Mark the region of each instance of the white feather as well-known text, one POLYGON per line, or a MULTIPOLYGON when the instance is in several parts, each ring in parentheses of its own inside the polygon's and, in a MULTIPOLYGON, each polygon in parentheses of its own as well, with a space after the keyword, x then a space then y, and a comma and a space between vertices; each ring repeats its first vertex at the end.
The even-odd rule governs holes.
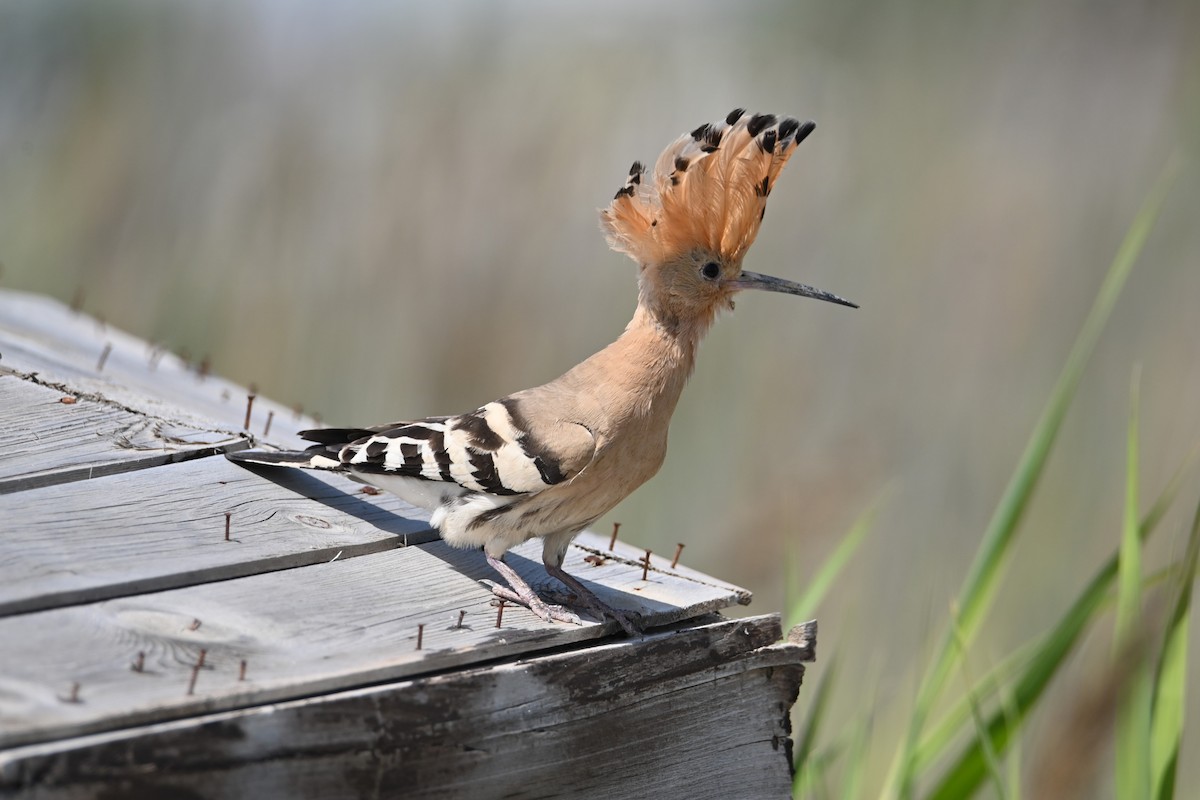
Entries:
POLYGON ((384 474, 373 472, 354 472, 360 479, 379 488, 397 495, 412 505, 435 513, 447 500, 464 495, 468 491, 453 483, 430 481, 415 477, 384 474))
POLYGON ((500 482, 506 487, 525 493, 536 492, 548 486, 533 460, 526 453, 518 441, 522 433, 513 426, 509 410, 503 405, 493 401, 482 408, 484 419, 492 430, 504 440, 504 444, 492 455, 500 482))

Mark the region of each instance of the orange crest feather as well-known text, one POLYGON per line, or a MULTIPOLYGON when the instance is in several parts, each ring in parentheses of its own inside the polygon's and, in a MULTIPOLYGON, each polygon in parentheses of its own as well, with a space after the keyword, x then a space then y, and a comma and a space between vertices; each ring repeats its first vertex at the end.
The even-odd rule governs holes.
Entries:
POLYGON ((649 176, 640 162, 634 162, 627 181, 600 216, 610 246, 644 265, 663 262, 700 247, 730 263, 739 263, 756 237, 765 212, 766 200, 779 174, 801 140, 814 130, 816 124, 770 114, 749 114, 737 108, 722 122, 706 124, 679 138, 663 151, 649 176))

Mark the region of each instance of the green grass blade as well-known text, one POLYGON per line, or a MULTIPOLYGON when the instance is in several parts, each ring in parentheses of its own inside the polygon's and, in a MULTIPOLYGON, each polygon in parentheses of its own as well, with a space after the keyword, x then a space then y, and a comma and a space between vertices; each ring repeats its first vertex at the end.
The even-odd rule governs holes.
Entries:
POLYGON ((811 619, 816 615, 816 609, 873 526, 879 508, 883 500, 882 495, 862 513, 831 555, 825 561, 811 580, 807 589, 789 608, 789 624, 811 619))
POLYGON ((811 800, 826 800, 834 796, 830 788, 830 775, 833 771, 833 766, 843 755, 844 746, 839 745, 831 749, 822 748, 819 752, 814 752, 806 764, 806 774, 794 783, 792 797, 796 800, 807 797, 811 800))
POLYGON ((841 797, 845 800, 859 800, 862 796, 862 786, 865 779, 867 769, 869 752, 869 745, 873 729, 874 720, 873 715, 868 714, 859 723, 850 743, 847 753, 847 759, 842 778, 842 788, 841 797))
POLYGON ((1119 565, 1118 595, 1114 652, 1118 652, 1129 644, 1131 636, 1136 635, 1135 627, 1141 616, 1141 549, 1138 531, 1138 428, 1139 406, 1138 370, 1135 366, 1134 375, 1131 381, 1130 398, 1131 407, 1127 435, 1126 492, 1119 565))
POLYGON ((1150 740, 1153 797, 1157 800, 1167 800, 1174 796, 1176 771, 1184 721, 1188 636, 1191 593, 1200 553, 1200 506, 1198 504, 1179 576, 1179 586, 1159 657, 1158 670, 1155 681, 1150 740))
POLYGON ((1173 476, 1160 496, 1145 515, 1141 526, 1144 531, 1147 527, 1153 529, 1173 504, 1185 477, 1200 458, 1200 443, 1196 444, 1192 449, 1179 468, 1173 476))
MULTIPOLYGON (((956 701, 923 738, 914 752, 915 772, 920 773, 944 756, 949 746, 961 735, 963 726, 971 719, 971 698, 963 696, 956 701)), ((975 698, 982 705, 998 694, 1009 694, 1001 691, 1028 667, 1035 654, 1047 648, 1044 640, 1055 634, 1052 630, 1044 639, 1024 643, 1013 650, 1006 658, 975 682, 974 689, 975 698)), ((1142 530, 1151 531, 1162 516, 1161 509, 1176 495, 1180 480, 1190 468, 1193 457, 1182 466, 1169 488, 1156 503, 1156 510, 1147 514, 1142 523, 1142 530)), ((1143 587, 1148 588, 1177 578, 1180 567, 1176 565, 1156 571, 1144 581, 1143 587)), ((1107 609, 1112 602, 1112 595, 1106 589, 1095 610, 1107 609)), ((1011 709, 1011 696, 1006 701, 1011 709)))
POLYGON ((1122 695, 1117 708, 1116 741, 1114 756, 1115 778, 1115 796, 1121 800, 1145 800, 1150 797, 1151 787, 1150 753, 1151 711, 1153 699, 1151 675, 1147 655, 1143 648, 1133 647, 1128 651, 1135 660, 1128 666, 1131 673, 1127 682, 1121 688, 1122 695))
POLYGON ((1117 579, 1117 608, 1116 637, 1114 641, 1115 653, 1127 646, 1141 615, 1141 542, 1138 533, 1138 423, 1139 393, 1138 389, 1139 369, 1134 366, 1134 373, 1129 385, 1129 426, 1126 444, 1126 503, 1121 533, 1121 553, 1120 574, 1117 579))
MULTIPOLYGON (((1151 230, 1178 168, 1173 160, 1148 195, 1120 247, 1078 335, 1049 400, 992 517, 958 597, 962 638, 968 647, 973 643, 994 597, 1009 550, 1084 369, 1112 309, 1151 230)), ((927 718, 959 659, 949 630, 938 645, 933 661, 923 677, 906 731, 884 787, 883 797, 911 797, 914 778, 912 757, 927 718)))
MULTIPOLYGON (((1021 800, 1021 785, 1022 763, 1021 740, 1018 738, 1013 741, 1008 758, 1009 771, 1008 782, 1010 789, 1010 800, 1021 800)), ((1007 726, 1011 729, 1015 729, 1019 724, 1016 719, 1015 708, 1011 695, 1006 693, 1002 699, 1001 709, 1004 714, 1007 726)))
MULTIPOLYGON (((1028 667, 1015 684, 1012 691, 1011 710, 993 715, 986 725, 987 744, 997 752, 1004 752, 1011 738, 1016 732, 1102 605, 1117 575, 1117 556, 1114 556, 1093 579, 1053 630, 1042 639, 1028 667)), ((958 800, 972 795, 987 776, 983 740, 976 736, 927 796, 931 800, 958 800)))
POLYGON ((837 672, 837 656, 835 655, 830 661, 815 690, 808 714, 793 756, 795 772, 793 791, 799 795, 803 781, 807 780, 806 773, 809 768, 809 761, 819 734, 833 689, 837 672))
POLYGON ((1132 674, 1124 686, 1117 708, 1114 760, 1116 795, 1123 800, 1142 800, 1149 797, 1151 789, 1150 748, 1150 723, 1152 696, 1149 666, 1144 648, 1138 645, 1142 595, 1141 544, 1138 528, 1138 428, 1139 406, 1138 371, 1135 367, 1130 391, 1131 399, 1127 438, 1126 497, 1122 536, 1119 554, 1117 607, 1114 658, 1120 662, 1132 655, 1135 661, 1128 666, 1132 674))
MULTIPOLYGON (((959 738, 964 725, 970 721, 972 699, 968 695, 958 699, 952 708, 945 713, 919 743, 913 754, 914 771, 919 774, 945 755, 952 743, 959 738)), ((982 705, 996 695, 1026 669, 1033 656, 1038 650, 1037 643, 1030 642, 1019 647, 977 681, 973 686, 975 700, 982 705)))
MULTIPOLYGON (((942 757, 953 742, 960 737, 963 727, 971 718, 970 698, 962 697, 945 713, 922 739, 914 753, 915 772, 921 773, 942 757)), ((1024 643, 1016 648, 974 684, 974 693, 979 703, 984 704, 995 695, 1004 694, 1010 709, 1012 700, 1003 689, 1025 670, 1035 654, 1046 648, 1043 639, 1024 643)), ((1196 450, 1185 462, 1150 512, 1144 517, 1140 530, 1145 531, 1153 530, 1180 487, 1182 478, 1186 475, 1200 450, 1196 450)), ((1148 576, 1143 582, 1143 590, 1178 579, 1180 566, 1176 564, 1161 569, 1148 576)), ((1106 591, 1095 611, 1106 610, 1113 601, 1111 593, 1106 591)), ((1016 791, 1017 786, 1010 781, 1010 791, 1016 791)))
POLYGON ((959 661, 966 687, 965 695, 970 709, 970 717, 975 726, 977 740, 981 742, 985 766, 995 788, 998 800, 1006 800, 1009 796, 995 748, 991 746, 990 738, 986 734, 986 727, 980 703, 980 699, 975 690, 976 683, 970 677, 965 656, 965 643, 959 634, 958 615, 952 608, 952 621, 956 644, 960 648, 959 661))
MULTIPOLYGON (((804 593, 790 605, 789 624, 812 618, 821 601, 858 548, 873 525, 883 499, 882 495, 858 518, 833 553, 820 567, 804 593)), ((808 774, 808 764, 832 691, 836 669, 836 657, 829 662, 817 688, 808 717, 794 756, 796 775, 792 792, 798 797, 812 791, 812 776, 808 774)), ((796 571, 789 571, 789 596, 794 594, 795 584, 790 581, 796 571)))
MULTIPOLYGON (((1003 752, 1087 628, 1104 608, 1117 578, 1119 563, 1119 552, 1109 558, 1054 627, 1040 639, 1028 661, 1028 665, 1013 684, 1010 700, 1004 710, 993 715, 986 725, 990 745, 998 754, 1003 752)), ((977 738, 969 742, 927 797, 931 800, 958 800, 972 795, 987 777, 982 742, 977 738)), ((1173 477, 1142 521, 1138 533, 1143 543, 1151 536, 1174 499, 1196 460, 1197 451, 1193 452, 1173 477)), ((928 757, 931 762, 936 753, 928 757)))
POLYGON ((792 797, 796 800, 807 800, 824 795, 818 791, 824 783, 824 765, 815 759, 806 763, 803 772, 797 773, 793 784, 792 797))

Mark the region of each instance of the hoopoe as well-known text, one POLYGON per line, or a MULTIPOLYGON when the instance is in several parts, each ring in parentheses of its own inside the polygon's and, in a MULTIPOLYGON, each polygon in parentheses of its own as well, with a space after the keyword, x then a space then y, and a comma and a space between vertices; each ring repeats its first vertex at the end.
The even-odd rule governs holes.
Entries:
POLYGON ((503 559, 509 549, 533 537, 542 537, 545 570, 571 590, 581 606, 599 619, 612 618, 631 634, 636 630, 636 615, 612 608, 561 567, 571 540, 658 472, 666 455, 669 421, 693 368, 698 345, 720 310, 733 309, 736 293, 753 288, 857 306, 840 297, 799 283, 742 270, 742 261, 760 229, 770 191, 796 147, 816 125, 770 114, 749 114, 739 107, 717 123, 704 124, 667 146, 650 173, 637 161, 600 219, 610 247, 631 257, 639 266, 639 296, 632 321, 613 343, 547 384, 512 394, 464 414, 362 428, 308 430, 300 435, 317 444, 301 452, 240 451, 229 455, 233 461, 338 471, 390 492, 432 512, 431 524, 452 546, 482 548, 489 564, 508 582, 492 589, 498 597, 525 605, 544 621, 580 622, 570 609, 544 601, 503 559))

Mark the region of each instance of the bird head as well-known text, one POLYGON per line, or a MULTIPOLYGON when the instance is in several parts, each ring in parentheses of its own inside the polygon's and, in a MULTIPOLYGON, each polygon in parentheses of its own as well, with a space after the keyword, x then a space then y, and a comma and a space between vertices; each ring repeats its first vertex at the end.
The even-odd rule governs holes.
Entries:
POLYGON ((815 127, 815 123, 734 109, 723 121, 705 124, 677 139, 662 152, 649 175, 641 162, 635 162, 624 185, 600 216, 610 247, 629 256, 639 264, 640 301, 667 325, 684 325, 703 332, 721 309, 733 309, 733 296, 743 290, 755 289, 815 298, 857 308, 851 301, 800 283, 742 270, 742 261, 756 237, 765 214, 766 202, 779 174, 798 145, 815 127))

